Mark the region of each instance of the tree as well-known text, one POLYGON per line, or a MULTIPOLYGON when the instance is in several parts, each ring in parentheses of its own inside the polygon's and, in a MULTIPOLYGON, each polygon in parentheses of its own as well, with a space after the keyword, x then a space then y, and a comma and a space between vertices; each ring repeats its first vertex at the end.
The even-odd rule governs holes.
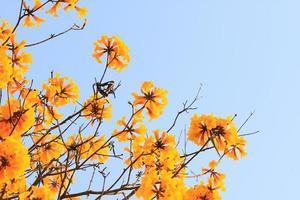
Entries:
POLYGON ((116 70, 120 72, 126 68, 130 61, 130 52, 128 47, 119 36, 101 36, 94 44, 93 58, 100 64, 104 63, 104 70, 100 79, 91 84, 91 95, 83 102, 78 101, 79 94, 77 85, 71 78, 52 72, 48 80, 39 88, 34 87, 33 82, 25 76, 32 61, 31 55, 26 48, 42 44, 71 31, 82 30, 87 26, 85 20, 81 26, 75 24, 68 29, 35 43, 29 44, 24 40, 17 39, 17 29, 21 27, 30 27, 37 26, 46 20, 38 16, 42 11, 54 16, 58 16, 58 11, 63 9, 67 12, 75 11, 81 19, 87 14, 87 9, 80 6, 79 0, 37 0, 33 2, 21 0, 17 23, 13 27, 5 20, 1 22, 0 31, 0 85, 2 102, 0 106, 0 199, 76 199, 86 196, 98 199, 108 196, 115 198, 128 199, 135 197, 146 199, 203 199, 210 200, 221 199, 219 192, 224 190, 225 175, 217 170, 219 163, 226 157, 237 160, 246 155, 245 149, 246 139, 239 132, 243 125, 238 129, 233 121, 236 115, 223 118, 212 115, 196 114, 192 117, 184 138, 177 137, 172 132, 175 125, 183 113, 195 110, 194 104, 198 98, 200 90, 192 101, 186 101, 178 112, 168 130, 148 130, 146 125, 153 120, 157 120, 163 113, 164 109, 168 103, 166 90, 156 86, 150 81, 144 81, 139 92, 132 93, 133 99, 128 102, 131 110, 131 115, 117 120, 116 128, 106 135, 101 132, 101 125, 108 122, 112 114, 111 98, 116 97, 117 89, 121 86, 113 81, 105 81, 105 75, 111 70, 116 70), (208 165, 203 167, 200 173, 190 175, 189 168, 191 163, 194 159, 208 150, 215 151, 220 157, 216 160, 211 160, 208 165), (74 187, 78 174, 83 172, 90 174, 89 179, 86 184, 82 184, 80 189, 74 187), (120 174, 111 175, 117 172, 106 164, 111 160, 119 161, 120 174), (189 178, 200 178, 199 184, 191 186, 184 182, 189 178), (76 106, 75 111, 71 113, 64 112, 64 107, 71 105, 76 106), (189 140, 197 146, 196 151, 191 151, 186 144, 189 140), (180 140, 184 140, 184 152, 180 151, 178 145, 180 140), (124 151, 119 152, 115 145, 124 147, 124 151), (94 185, 97 178, 102 180, 94 185))

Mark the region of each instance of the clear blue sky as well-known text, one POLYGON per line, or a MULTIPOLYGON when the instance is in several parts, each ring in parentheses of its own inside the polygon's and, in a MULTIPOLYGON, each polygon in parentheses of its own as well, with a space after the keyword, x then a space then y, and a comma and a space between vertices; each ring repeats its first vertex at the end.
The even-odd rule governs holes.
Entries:
MULTIPOLYGON (((294 199, 298 196, 299 162, 298 148, 300 137, 299 127, 300 121, 300 77, 300 1, 296 0, 185 0, 126 0, 102 1, 82 1, 81 5, 89 7, 88 25, 84 31, 71 33, 40 46, 29 49, 33 54, 33 63, 29 77, 35 79, 36 85, 47 78, 52 69, 74 78, 81 88, 81 94, 84 98, 89 95, 90 85, 95 76, 99 76, 103 69, 91 57, 93 41, 103 34, 118 34, 131 48, 132 61, 127 69, 120 73, 111 72, 107 79, 121 80, 122 84, 114 108, 114 120, 128 112, 127 102, 130 98, 130 92, 138 89, 143 80, 153 80, 156 84, 169 90, 169 104, 163 118, 154 123, 153 127, 163 129, 168 127, 183 101, 193 98, 200 83, 203 83, 202 98, 197 104, 199 113, 213 113, 220 116, 237 113, 238 117, 236 123, 241 124, 251 111, 256 110, 255 115, 246 126, 242 133, 259 130, 260 134, 248 138, 249 143, 247 147, 248 157, 238 162, 227 161, 223 163, 221 169, 227 173, 227 191, 222 195, 224 200, 239 200, 294 199)), ((49 17, 47 22, 41 25, 40 29, 20 29, 19 36, 28 38, 28 42, 38 41, 51 33, 56 33, 70 26, 77 19, 75 15, 61 13, 61 17, 56 19, 49 17)), ((0 18, 15 22, 18 8, 18 1, 0 0, 2 6, 0 18)), ((185 115, 173 131, 179 133, 182 128, 189 123, 189 115, 185 115)))

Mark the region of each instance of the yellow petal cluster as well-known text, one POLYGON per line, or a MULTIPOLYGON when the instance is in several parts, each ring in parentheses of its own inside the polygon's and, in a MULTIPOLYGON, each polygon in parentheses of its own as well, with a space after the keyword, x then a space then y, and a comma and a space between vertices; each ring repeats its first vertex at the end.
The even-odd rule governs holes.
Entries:
POLYGON ((29 168, 29 157, 27 149, 24 146, 20 140, 20 139, 13 137, 7 137, 6 139, 2 140, 0 140, 0 186, 3 186, 3 184, 8 184, 14 179, 19 179, 23 177, 26 169, 29 168))
POLYGON ((188 138, 196 144, 202 146, 210 142, 218 153, 223 152, 233 158, 238 160, 237 152, 240 152, 241 156, 245 156, 244 146, 246 143, 245 139, 239 137, 236 127, 232 120, 232 116, 228 116, 225 120, 224 118, 215 117, 213 114, 207 115, 204 114, 200 116, 196 114, 192 117, 188 133, 188 138))
POLYGON ((151 119, 156 119, 160 116, 162 115, 163 111, 166 106, 168 102, 167 97, 167 92, 166 90, 162 88, 158 88, 150 81, 146 81, 142 84, 141 89, 142 96, 134 92, 132 94, 135 99, 133 103, 135 106, 140 105, 142 105, 147 110, 147 114, 150 118, 151 119))
POLYGON ((101 98, 100 95, 93 95, 85 101, 84 106, 85 107, 86 107, 83 111, 83 115, 88 119, 105 119, 109 120, 111 118, 112 114, 112 106, 106 98, 101 98))
POLYGON ((5 105, 0 106, 0 138, 4 138, 11 135, 18 136, 19 136, 26 131, 28 131, 34 125, 35 121, 34 109, 30 108, 25 108, 22 103, 19 100, 12 98, 11 99, 4 104, 5 105))
POLYGON ((96 60, 99 63, 103 63, 102 62, 101 58, 105 55, 107 55, 107 66, 120 72, 125 68, 126 68, 128 64, 130 61, 129 49, 127 45, 117 36, 108 37, 107 35, 103 35, 101 38, 94 43, 94 49, 93 56, 96 60))
POLYGON ((57 107, 66 105, 71 102, 75 103, 77 100, 79 96, 79 89, 78 87, 72 79, 68 77, 62 77, 57 73, 55 77, 52 77, 48 79, 48 83, 43 83, 43 88, 46 92, 45 96, 47 99, 51 104, 52 105, 57 107))

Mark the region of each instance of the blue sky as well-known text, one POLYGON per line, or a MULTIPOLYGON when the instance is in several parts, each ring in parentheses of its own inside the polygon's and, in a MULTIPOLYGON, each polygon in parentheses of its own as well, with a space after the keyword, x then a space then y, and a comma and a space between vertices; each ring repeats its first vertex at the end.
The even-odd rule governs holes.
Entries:
MULTIPOLYGON (((130 93, 139 89, 140 84, 145 80, 150 80, 169 91, 169 104, 163 117, 152 124, 154 128, 168 128, 181 104, 187 99, 192 99, 201 83, 203 87, 201 93, 202 98, 197 103, 198 113, 213 113, 220 116, 237 113, 236 123, 241 124, 247 117, 251 111, 255 110, 255 114, 242 131, 244 133, 260 130, 259 134, 248 137, 248 157, 238 162, 225 161, 220 168, 227 174, 227 192, 222 194, 224 200, 237 200, 294 199, 297 195, 300 162, 298 157, 299 128, 300 118, 299 114, 300 90, 300 27, 300 1, 294 0, 228 0, 224 1, 210 0, 188 0, 184 1, 174 0, 146 0, 84 1, 80 4, 89 8, 88 25, 84 31, 72 32, 38 47, 27 49, 33 53, 33 64, 28 75, 38 85, 47 78, 51 70, 57 71, 74 78, 81 88, 82 100, 89 95, 91 84, 95 76, 99 77, 104 67, 99 65, 91 58, 93 42, 103 34, 118 35, 127 43, 131 50, 132 60, 128 68, 121 73, 110 72, 106 80, 122 80, 122 87, 118 92, 114 107, 115 113, 112 121, 129 112, 127 101, 131 98, 130 93)), ((53 33, 59 32, 69 27, 75 22, 81 23, 75 15, 62 13, 60 18, 47 17, 47 22, 41 25, 40 29, 18 29, 19 38, 26 37, 28 42, 38 41, 53 33)), ((18 1, 0 1, 5 9, 1 9, 0 18, 15 23, 18 6, 18 1)), ((192 113, 182 117, 173 133, 178 134, 183 127, 188 124, 192 113)), ((192 165, 204 166, 203 163, 192 162, 192 165)))

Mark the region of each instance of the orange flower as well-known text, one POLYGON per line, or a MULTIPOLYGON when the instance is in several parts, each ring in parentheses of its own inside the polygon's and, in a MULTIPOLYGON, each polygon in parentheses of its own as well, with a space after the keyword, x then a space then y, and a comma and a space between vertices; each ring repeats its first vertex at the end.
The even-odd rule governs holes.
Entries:
POLYGON ((6 187, 0 185, 1 188, 4 188, 5 188, 5 193, 3 197, 3 199, 12 199, 13 196, 15 196, 15 194, 25 192, 26 190, 26 182, 25 175, 24 177, 23 175, 18 178, 14 178, 7 181, 6 186, 6 187))
POLYGON ((29 67, 29 63, 30 65, 32 62, 31 54, 26 52, 24 52, 21 50, 25 47, 26 41, 24 40, 19 43, 18 44, 15 40, 15 35, 12 35, 10 38, 11 47, 10 47, 12 52, 11 59, 11 66, 13 66, 13 77, 20 82, 24 80, 24 74, 28 71, 29 67))
POLYGON ((130 61, 129 49, 127 45, 117 36, 115 36, 109 37, 105 35, 95 42, 95 46, 93 56, 97 61, 97 62, 102 63, 101 57, 105 54, 107 54, 107 66, 120 72, 121 71, 125 68, 126 68, 128 64, 130 61))
POLYGON ((63 4, 65 4, 64 9, 65 12, 69 11, 67 10, 71 10, 75 9, 77 11, 79 18, 82 18, 87 15, 88 10, 86 8, 82 7, 78 7, 77 4, 80 1, 78 0, 63 0, 65 1, 60 1, 52 2, 54 5, 46 12, 50 14, 51 14, 56 17, 58 16, 57 11, 63 4))
POLYGON ((218 153, 219 155, 219 151, 224 151, 226 147, 232 143, 237 137, 237 131, 235 126, 231 119, 233 119, 229 116, 225 119, 216 117, 212 114, 208 116, 204 114, 200 116, 196 114, 192 117, 188 133, 188 138, 192 141, 198 145, 202 146, 208 142, 208 140, 210 141, 218 153))
POLYGON ((147 128, 146 127, 142 122, 141 116, 139 115, 142 115, 142 112, 138 112, 133 116, 133 120, 131 120, 131 123, 127 125, 126 118, 124 117, 117 121, 117 125, 122 126, 122 130, 115 129, 113 132, 113 135, 117 135, 116 136, 119 141, 128 141, 129 139, 143 141, 140 139, 144 138, 145 133, 147 132, 147 128))
POLYGON ((34 137, 35 144, 36 144, 39 146, 34 153, 36 155, 35 158, 38 158, 38 161, 45 165, 49 164, 51 161, 51 160, 59 158, 62 152, 62 146, 63 148, 62 142, 58 137, 57 139, 57 135, 53 134, 49 134, 45 136, 43 135, 34 137), (43 138, 40 140, 41 136, 43 138), (39 141, 38 143, 36 142, 39 141))
POLYGON ((133 103, 135 106, 138 105, 144 105, 147 110, 147 114, 150 118, 151 119, 157 119, 161 114, 162 116, 163 111, 167 104, 168 103, 167 98, 167 91, 161 88, 159 88, 155 87, 151 81, 147 81, 142 84, 141 89, 142 94, 141 96, 136 93, 132 93, 135 99, 133 103))
POLYGON ((1 44, 7 40, 10 36, 12 32, 13 28, 11 27, 7 21, 1 21, 2 24, 0 26, 0 44, 1 44))
POLYGON ((35 121, 34 128, 35 126, 34 132, 36 133, 41 131, 45 129, 51 125, 54 120, 58 120, 62 118, 63 116, 62 114, 58 113, 57 109, 52 106, 50 106, 42 103, 38 105, 36 111, 35 121))
POLYGON ((84 144, 83 142, 82 151, 82 158, 85 159, 90 158, 90 160, 96 160, 100 162, 101 163, 103 163, 107 161, 109 157, 109 148, 108 144, 104 145, 104 144, 106 141, 106 139, 104 135, 103 135, 100 137, 99 138, 90 136, 91 137, 86 138, 84 144))
POLYGON ((7 137, 6 139, 2 140, 0 140, 0 186, 6 183, 7 183, 13 179, 17 179, 22 178, 24 174, 26 169, 29 168, 29 157, 27 149, 23 146, 22 142, 18 139, 13 137, 7 137))
POLYGON ((27 27, 31 27, 35 25, 36 22, 36 26, 39 27, 40 24, 46 20, 43 19, 38 17, 34 14, 33 13, 42 6, 42 4, 40 0, 35 0, 34 3, 34 5, 32 9, 27 5, 25 1, 23 1, 23 5, 26 12, 26 16, 24 21, 23 26, 27 27))
POLYGON ((35 199, 44 200, 51 200, 55 198, 55 195, 52 193, 51 192, 49 188, 44 185, 40 187, 34 186, 32 186, 30 190, 19 195, 20 200, 37 200, 35 199))
POLYGON ((206 185, 202 182, 200 184, 194 187, 190 188, 186 191, 184 196, 184 200, 221 200, 220 196, 217 190, 213 190, 211 189, 206 185))
POLYGON ((61 78, 59 74, 55 74, 57 75, 48 79, 48 84, 44 83, 42 88, 46 90, 46 94, 45 95, 50 103, 54 106, 63 106, 71 102, 75 103, 79 95, 79 89, 77 85, 75 84, 73 80, 67 77, 62 77, 61 78), (67 82, 67 83, 64 82, 68 81, 67 82))
POLYGON ((109 120, 111 118, 112 114, 112 106, 107 99, 103 98, 101 98, 98 94, 97 96, 93 95, 91 97, 85 101, 84 106, 88 106, 83 110, 83 115, 88 119, 92 118, 99 119, 105 119, 109 120))
POLYGON ((34 109, 26 108, 22 107, 22 106, 21 102, 15 99, 12 98, 7 101, 5 105, 1 106, 0 107, 0 138, 2 137, 3 138, 8 136, 11 135, 19 136, 30 129, 34 124, 35 119, 34 116, 34 109))
POLYGON ((227 156, 235 160, 239 160, 238 159, 243 157, 247 155, 246 151, 245 150, 245 146, 247 142, 245 138, 243 137, 238 137, 234 143, 229 147, 225 150, 227 156))
POLYGON ((11 79, 12 69, 10 65, 10 61, 6 55, 6 50, 2 47, 0 47, 0 89, 1 89, 5 88, 7 84, 11 79))
POLYGON ((215 188, 222 189, 224 192, 225 188, 224 184, 225 174, 214 171, 217 166, 219 162, 212 160, 209 164, 209 168, 202 168, 202 173, 205 174, 209 173, 210 175, 208 181, 211 188, 215 188))

